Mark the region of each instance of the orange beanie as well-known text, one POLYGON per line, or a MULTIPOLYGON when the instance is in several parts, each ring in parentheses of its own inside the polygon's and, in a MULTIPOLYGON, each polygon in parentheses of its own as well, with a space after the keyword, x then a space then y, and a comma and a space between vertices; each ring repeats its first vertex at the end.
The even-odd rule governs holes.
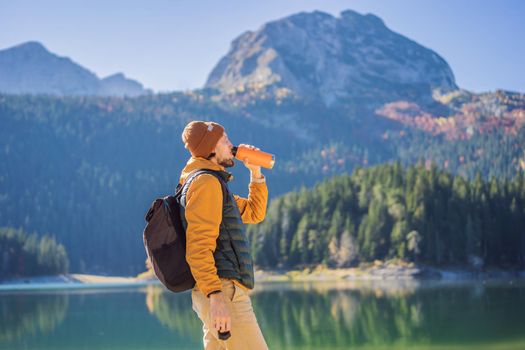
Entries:
POLYGON ((220 124, 212 122, 197 121, 189 122, 184 129, 182 135, 182 141, 193 157, 208 157, 213 151, 217 143, 224 133, 224 129, 220 124))

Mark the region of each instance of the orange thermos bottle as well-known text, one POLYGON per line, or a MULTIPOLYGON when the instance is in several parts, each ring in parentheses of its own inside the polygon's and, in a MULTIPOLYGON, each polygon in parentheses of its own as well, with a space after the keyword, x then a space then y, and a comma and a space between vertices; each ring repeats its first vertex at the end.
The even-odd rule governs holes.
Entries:
POLYGON ((242 161, 246 159, 248 163, 270 169, 274 167, 275 161, 275 155, 258 150, 251 149, 242 145, 237 147, 233 147, 232 153, 237 159, 242 161))

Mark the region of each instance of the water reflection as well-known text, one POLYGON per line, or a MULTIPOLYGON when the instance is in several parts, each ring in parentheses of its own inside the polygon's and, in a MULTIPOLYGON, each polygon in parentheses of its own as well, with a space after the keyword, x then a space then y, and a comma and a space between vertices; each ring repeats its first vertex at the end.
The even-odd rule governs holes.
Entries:
MULTIPOLYGON (((253 304, 261 327, 271 349, 327 349, 352 347, 393 347, 397 348, 437 346, 457 346, 463 348, 475 348, 482 344, 496 344, 504 342, 510 347, 514 344, 519 348, 525 345, 525 317, 521 311, 525 306, 525 289, 496 284, 491 286, 470 282, 449 284, 409 281, 401 283, 391 282, 381 283, 322 283, 266 284, 259 287, 252 295, 253 304)), ((200 336, 201 324, 191 309, 191 301, 152 286, 148 291, 146 301, 149 310, 164 326, 195 338, 200 336)))
POLYGON ((55 329, 64 321, 69 303, 68 296, 63 294, 35 294, 31 295, 23 294, 0 294, 0 343, 11 341, 33 335, 49 333, 55 329))
POLYGON ((525 305, 525 288, 513 288, 506 285, 494 285, 488 288, 481 283, 428 284, 424 282, 411 282, 407 285, 391 282, 381 283, 351 283, 334 285, 304 284, 289 288, 277 285, 261 290, 253 296, 253 300, 260 324, 273 347, 285 349, 290 347, 309 348, 331 348, 351 346, 390 347, 404 348, 416 345, 462 345, 487 344, 512 341, 520 344, 517 348, 525 346, 525 317, 521 311, 525 305))
POLYGON ((146 293, 146 304, 148 311, 156 317, 162 325, 180 334, 188 336, 197 339, 202 337, 202 323, 194 312, 191 307, 191 299, 189 292, 181 294, 176 294, 169 292, 158 286, 147 286, 146 293))
MULTIPOLYGON (((251 297, 259 321, 271 350, 292 350, 377 349, 381 348, 396 349, 525 349, 525 282, 501 282, 484 284, 480 282, 448 283, 415 282, 397 283, 391 281, 380 283, 289 283, 259 284, 251 297)), ((125 349, 129 350, 140 349, 200 349, 202 342, 201 324, 191 307, 190 293, 173 294, 157 286, 139 288, 79 291, 75 292, 0 294, 0 349, 18 350, 23 349, 59 350, 64 349, 125 349)))

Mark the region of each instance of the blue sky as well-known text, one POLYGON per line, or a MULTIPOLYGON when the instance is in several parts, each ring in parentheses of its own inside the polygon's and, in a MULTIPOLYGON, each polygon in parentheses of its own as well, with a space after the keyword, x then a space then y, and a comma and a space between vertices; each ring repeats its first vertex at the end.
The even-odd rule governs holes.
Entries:
POLYGON ((156 91, 184 90, 201 87, 214 66, 227 51, 232 40, 246 30, 255 30, 265 23, 297 12, 319 10, 335 15, 348 8, 363 13, 373 13, 381 17, 389 28, 437 52, 449 63, 454 72, 459 86, 476 92, 503 89, 525 92, 525 1, 517 0, 348 0, 344 1, 332 0, 185 0, 126 0, 54 1, 0 0, 0 50, 30 40, 40 41, 51 51, 62 56, 67 56, 102 77, 121 71, 156 91))

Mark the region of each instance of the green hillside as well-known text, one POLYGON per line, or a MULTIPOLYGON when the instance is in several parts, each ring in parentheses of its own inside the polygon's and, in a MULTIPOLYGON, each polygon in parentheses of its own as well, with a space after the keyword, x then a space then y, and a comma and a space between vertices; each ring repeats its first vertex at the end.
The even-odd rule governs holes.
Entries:
POLYGON ((54 237, 46 235, 39 237, 34 233, 30 235, 20 229, 15 229, 4 227, 0 227, 0 256, 2 260, 0 267, 0 280, 11 278, 44 275, 53 275, 68 272, 69 262, 67 254, 63 245, 58 243, 54 237))
MULTIPOLYGON (((423 159, 426 165, 434 164, 453 174, 461 174, 467 179, 473 179, 478 171, 484 179, 492 176, 510 179, 521 173, 525 135, 521 128, 516 132, 508 132, 502 127, 491 130, 480 129, 468 138, 449 139, 443 134, 435 134, 415 126, 377 115, 371 110, 355 101, 329 107, 317 102, 270 95, 220 97, 213 89, 129 98, 22 96, 0 95, 0 226, 20 227, 29 232, 50 232, 65 246, 70 257, 72 271, 96 273, 133 274, 143 270, 145 254, 141 239, 145 212, 154 198, 171 193, 177 184, 179 175, 188 157, 180 138, 184 125, 192 119, 213 119, 223 124, 234 143, 251 143, 276 155, 278 165, 270 171, 266 170, 271 198, 305 187, 310 187, 327 177, 398 159, 405 167, 423 159)), ((235 178, 231 188, 236 194, 247 195, 248 174, 243 166, 233 168, 235 178)), ((500 108, 517 108, 515 104, 499 101, 500 108)), ((478 114, 481 123, 487 112, 478 114)), ((519 121, 519 109, 514 109, 514 114, 519 121)))
POLYGON ((395 258, 437 266, 510 267, 525 267, 525 178, 521 174, 510 181, 493 178, 484 182, 479 175, 473 180, 466 180, 460 176, 453 176, 432 166, 428 169, 422 164, 404 169, 399 162, 363 169, 357 169, 350 175, 344 175, 325 180, 312 188, 290 193, 273 200, 269 207, 266 220, 249 231, 257 265, 266 268, 292 268, 323 263, 333 267, 346 267, 365 262, 395 258))

